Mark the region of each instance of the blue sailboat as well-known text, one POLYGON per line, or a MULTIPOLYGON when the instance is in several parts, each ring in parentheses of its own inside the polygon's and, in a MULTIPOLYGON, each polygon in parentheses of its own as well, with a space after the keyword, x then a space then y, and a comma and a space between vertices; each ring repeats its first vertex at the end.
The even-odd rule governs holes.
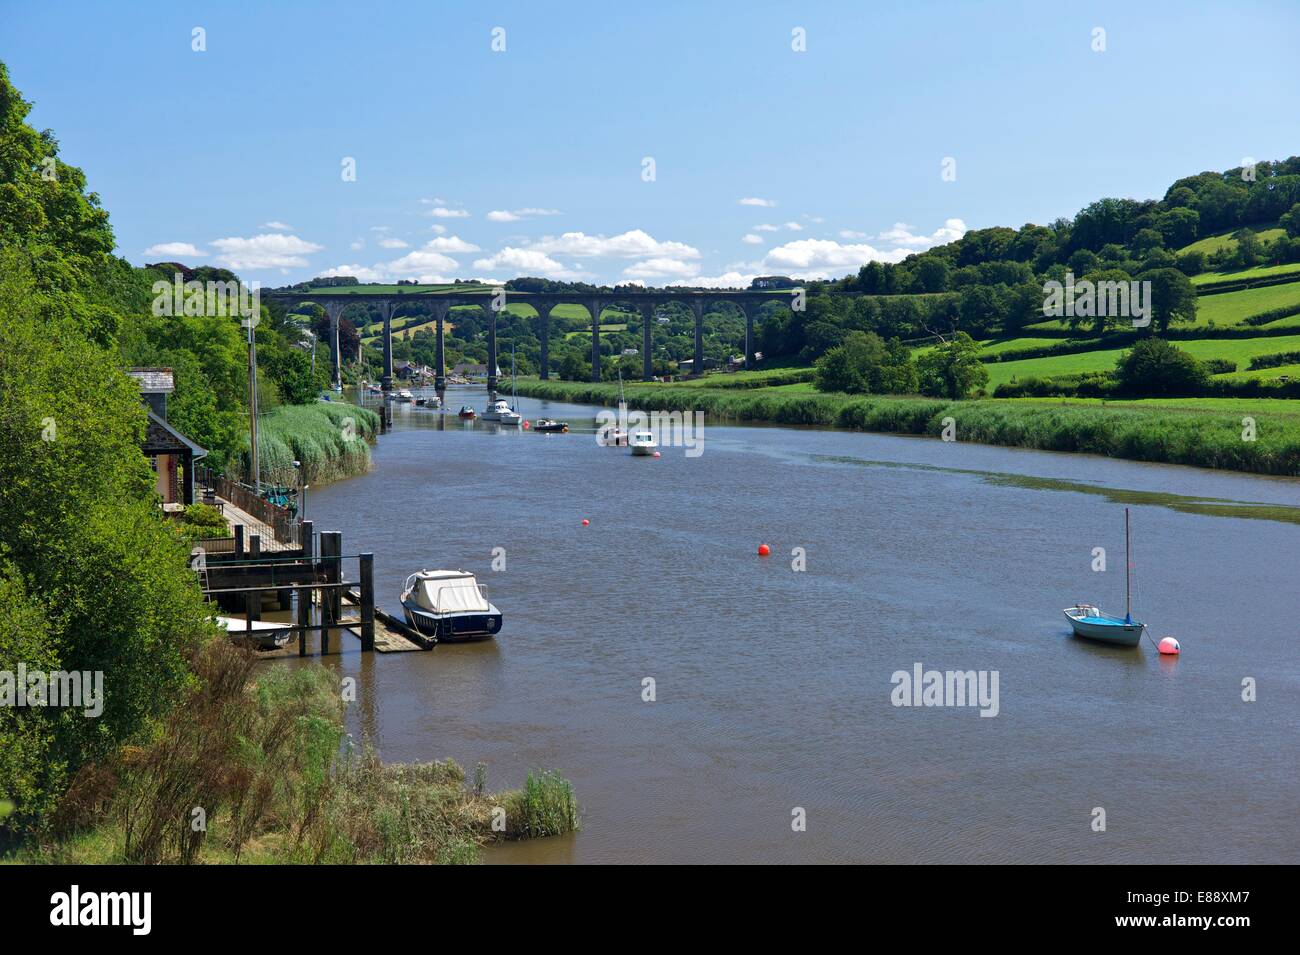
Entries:
POLYGON ((1130 516, 1127 506, 1125 510, 1126 572, 1126 612, 1123 618, 1106 615, 1094 605, 1080 604, 1063 610, 1076 636, 1112 645, 1129 647, 1138 646, 1145 625, 1132 618, 1131 607, 1130 516))

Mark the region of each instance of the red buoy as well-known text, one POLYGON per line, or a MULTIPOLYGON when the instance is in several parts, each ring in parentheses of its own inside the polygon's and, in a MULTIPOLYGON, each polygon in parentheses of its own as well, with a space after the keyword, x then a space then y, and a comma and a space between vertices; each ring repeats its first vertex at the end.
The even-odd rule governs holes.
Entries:
POLYGON ((530 427, 530 423, 527 419, 522 422, 522 426, 524 430, 528 430, 530 427))
POLYGON ((1180 654, 1180 643, 1172 636, 1163 637, 1159 642, 1158 647, 1159 652, 1164 655, 1171 655, 1175 656, 1180 654))
POLYGON ((766 544, 760 544, 758 548, 758 555, 765 557, 770 555, 770 547, 766 544))
POLYGON ((590 522, 589 521, 589 520, 584 518, 582 521, 582 525, 584 526, 588 526, 590 522))

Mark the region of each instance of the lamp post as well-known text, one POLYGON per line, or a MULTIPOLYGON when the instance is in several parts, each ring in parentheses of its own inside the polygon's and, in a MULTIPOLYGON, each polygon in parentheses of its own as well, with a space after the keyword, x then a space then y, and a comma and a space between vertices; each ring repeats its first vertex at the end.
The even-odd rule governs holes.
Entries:
POLYGON ((308 485, 302 483, 301 461, 294 459, 293 464, 297 482, 299 486, 299 512, 298 517, 300 523, 305 519, 306 493, 308 485))

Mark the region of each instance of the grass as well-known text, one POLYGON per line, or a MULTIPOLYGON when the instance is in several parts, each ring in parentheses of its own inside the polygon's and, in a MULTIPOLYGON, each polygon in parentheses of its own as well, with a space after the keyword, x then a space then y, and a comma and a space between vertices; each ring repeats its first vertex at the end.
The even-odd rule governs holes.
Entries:
MULTIPOLYGON (((378 434, 379 420, 376 412, 341 402, 317 402, 309 405, 284 405, 259 418, 259 466, 263 480, 283 484, 296 484, 299 476, 293 466, 295 459, 302 464, 301 480, 306 483, 334 480, 368 471, 370 464, 369 441, 378 434)), ((249 467, 246 448, 241 459, 243 473, 247 475, 249 467)))
MULTIPOLYGON (((990 378, 988 387, 990 391, 999 384, 1027 377, 1047 377, 1113 369, 1116 362, 1127 349, 1109 349, 1066 355, 986 364, 990 378)), ((1256 355, 1287 351, 1300 347, 1300 334, 1260 338, 1184 340, 1175 342, 1176 346, 1199 359, 1222 358, 1237 362, 1239 368, 1244 368, 1250 358, 1256 355)))
POLYGON ((1245 289, 1214 295, 1199 297, 1196 324, 1237 325, 1249 316, 1287 306, 1300 306, 1300 282, 1245 289))
MULTIPOLYGON (((940 436, 946 416, 956 420, 958 440, 1044 450, 1091 453, 1130 459, 1291 476, 1300 475, 1300 415, 1260 416, 1257 440, 1242 440, 1242 415, 1235 409, 1185 406, 1085 404, 996 400, 948 401, 941 399, 787 392, 777 388, 721 389, 675 385, 639 384, 625 388, 628 404, 636 408, 701 411, 710 419, 837 427, 857 430, 940 436)), ((520 394, 566 401, 611 405, 618 401, 618 385, 523 380, 519 384, 520 394)))
POLYGON ((1269 266, 1261 266, 1249 269, 1229 272, 1207 272, 1191 277, 1192 284, 1197 286, 1233 280, 1263 278, 1300 272, 1300 263, 1286 263, 1281 265, 1269 266))
MULTIPOLYGON (((1232 236, 1243 227, 1238 226, 1200 239, 1178 250, 1178 254, 1189 251, 1201 251, 1207 256, 1219 251, 1235 251, 1239 242, 1232 236)), ((1252 224, 1249 228, 1255 231, 1261 243, 1268 243, 1286 234, 1285 230, 1277 225, 1276 221, 1252 224)))
POLYGON ((356 752, 346 741, 338 674, 317 663, 302 668, 262 667, 251 652, 234 648, 224 636, 214 638, 193 656, 194 687, 152 736, 80 771, 46 831, 20 848, 11 861, 70 864, 173 863, 314 864, 473 863, 486 842, 563 834, 578 829, 578 811, 571 784, 552 771, 530 774, 524 788, 489 794, 482 766, 470 788, 461 767, 451 760, 414 764, 383 764, 368 746, 356 752), (203 807, 205 827, 199 832, 186 825, 195 806, 203 807))

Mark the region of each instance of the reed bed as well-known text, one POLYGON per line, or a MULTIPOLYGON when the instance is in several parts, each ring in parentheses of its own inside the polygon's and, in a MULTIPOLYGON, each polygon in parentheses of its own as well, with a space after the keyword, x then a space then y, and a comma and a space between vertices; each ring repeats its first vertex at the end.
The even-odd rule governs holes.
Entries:
MULTIPOLYGON (((315 404, 281 406, 259 418, 259 467, 263 481, 291 485, 299 479, 292 464, 296 459, 302 463, 302 481, 309 483, 334 480, 366 472, 370 467, 369 442, 378 434, 379 416, 371 410, 340 402, 320 402, 315 404)), ((248 449, 244 448, 239 461, 240 474, 247 475, 249 470, 248 449)))
MULTIPOLYGON (((650 385, 625 388, 628 406, 645 410, 702 411, 708 419, 831 427, 891 433, 941 436, 944 417, 954 418, 957 440, 1042 450, 1090 453, 1120 458, 1276 475, 1300 476, 1300 418, 1261 411, 1252 415, 1254 432, 1242 413, 1219 410, 1091 406, 990 400, 951 401, 918 397, 814 395, 766 390, 711 389, 699 386, 650 385)), ((533 397, 613 406, 618 401, 617 385, 534 381, 520 381, 519 392, 533 397)))

